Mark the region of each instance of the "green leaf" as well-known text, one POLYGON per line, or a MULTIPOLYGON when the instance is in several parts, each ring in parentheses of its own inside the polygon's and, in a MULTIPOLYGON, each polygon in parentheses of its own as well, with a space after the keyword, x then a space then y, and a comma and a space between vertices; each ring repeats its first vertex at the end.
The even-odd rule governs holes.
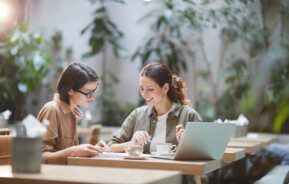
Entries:
POLYGON ((92 24, 90 24, 92 23, 88 24, 85 28, 81 30, 81 35, 82 35, 86 32, 87 32, 89 28, 90 28, 92 24))
POLYGON ((289 106, 287 103, 287 106, 283 107, 280 111, 278 115, 276 117, 274 121, 273 127, 273 131, 276 133, 280 133, 282 127, 285 121, 289 116, 289 106))
POLYGON ((192 0, 184 0, 182 1, 186 2, 191 5, 196 5, 194 1, 192 0))

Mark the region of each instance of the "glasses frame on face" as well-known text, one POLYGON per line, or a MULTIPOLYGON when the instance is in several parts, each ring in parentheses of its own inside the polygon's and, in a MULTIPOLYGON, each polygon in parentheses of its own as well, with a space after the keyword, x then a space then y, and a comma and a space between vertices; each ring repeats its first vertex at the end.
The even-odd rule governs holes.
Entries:
POLYGON ((78 89, 74 91, 76 91, 86 96, 86 99, 91 98, 95 92, 97 92, 100 86, 100 82, 99 82, 94 90, 92 90, 88 92, 84 92, 78 89))

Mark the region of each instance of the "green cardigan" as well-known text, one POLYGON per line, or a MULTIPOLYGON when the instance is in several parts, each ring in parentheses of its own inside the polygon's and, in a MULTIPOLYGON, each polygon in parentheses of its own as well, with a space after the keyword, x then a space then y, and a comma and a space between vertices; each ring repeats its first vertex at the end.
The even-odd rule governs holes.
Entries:
MULTIPOLYGON (((134 110, 127 118, 122 125, 120 131, 116 136, 115 134, 109 143, 110 145, 128 142, 132 139, 133 134, 137 131, 147 131, 151 137, 154 137, 154 134, 157 121, 157 117, 155 109, 152 107, 147 106, 143 106, 134 110)), ((177 103, 175 107, 169 113, 167 119, 166 138, 166 142, 171 143, 178 146, 178 142, 175 135, 176 133, 176 126, 180 124, 186 125, 187 122, 202 121, 202 120, 198 113, 194 109, 189 106, 177 103)), ((150 143, 149 143, 144 146, 144 153, 149 153, 150 143)))

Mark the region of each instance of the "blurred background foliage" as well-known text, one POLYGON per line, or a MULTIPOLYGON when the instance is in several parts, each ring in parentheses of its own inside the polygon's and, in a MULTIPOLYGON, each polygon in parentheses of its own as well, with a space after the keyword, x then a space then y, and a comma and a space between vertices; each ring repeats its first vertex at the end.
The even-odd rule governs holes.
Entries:
POLYGON ((0 50, 0 112, 9 109, 13 112, 12 117, 13 121, 19 120, 25 116, 27 112, 25 110, 24 106, 26 102, 27 96, 31 93, 38 90, 41 86, 43 80, 47 73, 50 66, 50 54, 47 50, 48 42, 40 35, 31 31, 27 30, 27 26, 25 24, 21 25, 11 33, 5 41, 1 43, 0 50))
MULTIPOLYGON (((131 61, 140 61, 141 67, 152 61, 162 61, 168 64, 174 73, 182 75, 189 70, 193 70, 194 76, 192 80, 187 82, 198 82, 193 106, 200 113, 204 120, 211 121, 219 118, 226 119, 236 119, 240 113, 244 113, 250 120, 250 129, 254 131, 262 131, 289 132, 289 73, 289 2, 282 0, 204 0, 200 1, 186 0, 157 0, 146 4, 153 5, 138 23, 149 23, 150 29, 131 57, 131 61), (218 52, 210 50, 205 39, 213 33, 219 33, 220 40, 218 52), (217 53, 216 57, 209 58, 211 52, 217 53)), ((15 119, 20 118, 24 113, 23 107, 28 93, 38 90, 38 86, 49 83, 54 80, 52 76, 61 71, 66 64, 71 61, 72 49, 67 48, 63 57, 62 33, 57 31, 50 40, 49 48, 42 36, 28 31, 25 26, 18 27, 8 38, 2 42, 0 50, 0 112, 8 108, 13 110, 15 119), (49 67, 56 72, 45 77, 49 67), (51 53, 54 63, 49 61, 51 53)), ((127 57, 127 52, 121 43, 125 35, 111 19, 108 12, 108 5, 113 4, 125 5, 123 0, 90 0, 96 8, 92 15, 92 21, 82 30, 81 34, 90 34, 89 41, 90 50, 83 55, 84 59, 101 54, 101 67, 102 93, 97 101, 100 105, 102 115, 99 121, 107 125, 120 125, 128 114, 142 103, 121 106, 115 96, 114 86, 119 83, 119 78, 107 69, 108 54, 113 53, 116 59, 127 57)))
POLYGON ((155 9, 149 12, 142 20, 149 19, 151 23, 151 31, 145 39, 145 43, 137 49, 132 59, 139 57, 143 66, 152 61, 162 61, 168 64, 173 71, 178 74, 182 71, 186 71, 188 63, 193 61, 199 78, 202 82, 202 86, 198 91, 195 108, 202 115, 204 120, 211 121, 218 118, 236 119, 240 113, 245 113, 251 121, 251 129, 255 131, 271 131, 280 132, 283 126, 288 120, 289 115, 288 86, 288 71, 289 67, 288 48, 288 37, 289 29, 288 14, 289 10, 288 1, 276 0, 277 1, 263 0, 256 1, 248 0, 225 0, 221 1, 205 0, 197 4, 188 0, 163 0, 161 1, 153 1, 159 9, 155 9), (204 39, 207 35, 207 30, 220 30, 221 40, 219 54, 219 58, 209 59, 208 54, 209 50, 205 48, 204 39), (240 57, 238 52, 243 52, 245 56, 240 57), (186 31, 186 36, 181 31, 186 31), (274 20, 268 19, 274 16, 274 20))
MULTIPOLYGON (((222 30, 222 41, 230 44, 238 42, 241 44, 243 50, 248 54, 248 58, 231 57, 230 64, 225 67, 225 73, 231 73, 225 77, 225 81, 227 88, 218 100, 216 108, 216 115, 219 117, 236 117, 237 113, 244 112, 251 119, 251 129, 257 131, 271 131, 280 132, 284 124, 288 122, 289 113, 288 88, 288 81, 289 77, 288 73, 289 65, 288 48, 289 22, 284 20, 289 20, 289 2, 280 0, 275 1, 261 0, 257 2, 260 8, 260 12, 258 12, 256 1, 227 1, 227 8, 217 10, 216 14, 219 20, 226 23, 222 30)), ((289 131, 284 129, 283 131, 289 131)))
POLYGON ((190 8, 196 4, 191 0, 184 0, 180 1, 172 0, 165 0, 161 1, 152 1, 152 3, 156 4, 156 8, 150 11, 143 17, 138 22, 150 21, 150 30, 148 34, 144 39, 145 40, 143 44, 139 46, 133 55, 132 60, 140 59, 142 68, 148 63, 154 61, 161 61, 167 64, 175 74, 179 74, 181 70, 187 71, 187 66, 188 62, 192 61, 194 57, 194 53, 184 36, 184 28, 195 23, 195 13, 190 8))
POLYGON ((100 94, 97 98, 97 108, 101 107, 100 108, 101 112, 100 123, 109 126, 120 126, 125 118, 134 107, 132 104, 126 104, 125 107, 121 107, 119 103, 115 97, 115 91, 113 90, 113 86, 117 85, 119 82, 118 76, 109 70, 107 68, 108 59, 108 55, 112 49, 114 56, 117 57, 127 57, 127 52, 123 45, 122 47, 121 41, 124 35, 123 34, 112 20, 109 15, 107 6, 109 2, 110 3, 124 4, 124 1, 120 0, 90 0, 91 2, 96 8, 92 15, 92 20, 81 32, 82 35, 90 31, 90 36, 89 41, 90 51, 84 54, 83 57, 84 58, 92 57, 96 55, 101 54, 101 88, 102 90, 100 94))

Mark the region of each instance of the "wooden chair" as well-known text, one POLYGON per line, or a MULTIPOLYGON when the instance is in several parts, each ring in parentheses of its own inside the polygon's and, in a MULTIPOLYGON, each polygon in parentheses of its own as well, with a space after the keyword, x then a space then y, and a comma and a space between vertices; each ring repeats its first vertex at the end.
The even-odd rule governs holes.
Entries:
POLYGON ((89 144, 94 145, 98 143, 99 139, 100 129, 101 131, 102 125, 92 125, 90 128, 89 132, 88 141, 89 144))
POLYGON ((11 130, 4 128, 6 129, 0 129, 0 135, 10 135, 11 131, 11 130))
POLYGON ((12 151, 12 141, 13 139, 11 135, 0 135, 0 165, 11 165, 12 151))

